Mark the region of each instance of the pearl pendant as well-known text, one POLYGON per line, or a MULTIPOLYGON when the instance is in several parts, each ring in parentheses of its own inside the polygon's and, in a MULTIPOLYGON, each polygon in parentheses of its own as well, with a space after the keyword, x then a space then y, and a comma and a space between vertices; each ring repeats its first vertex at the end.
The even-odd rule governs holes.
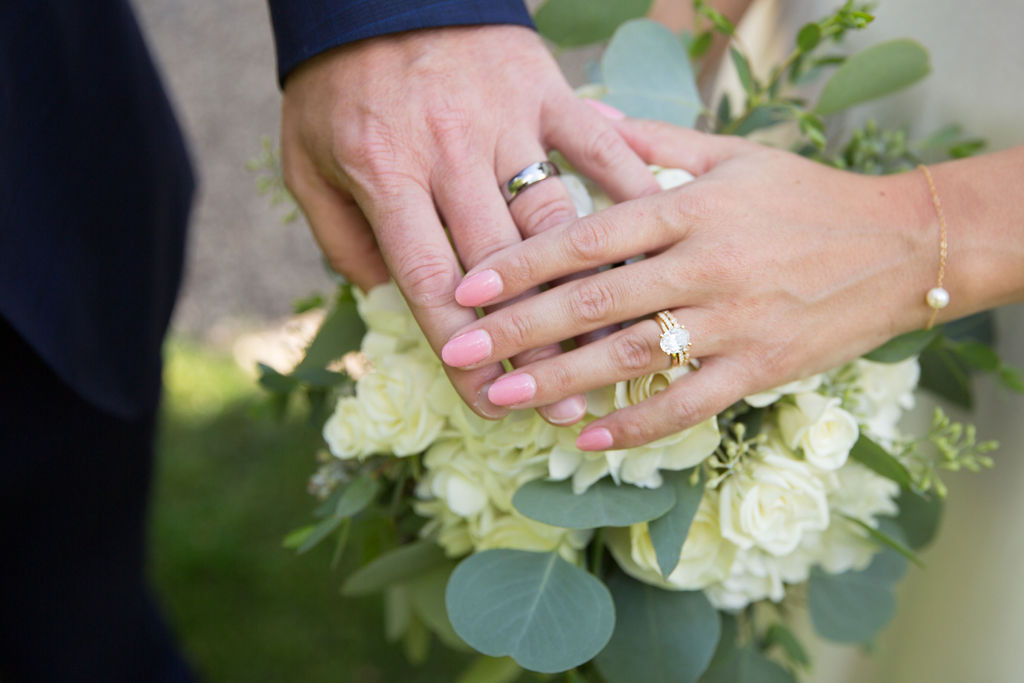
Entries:
POLYGON ((926 301, 929 306, 934 309, 941 309, 946 307, 950 301, 950 296, 947 290, 941 287, 936 287, 928 290, 926 297, 926 301))

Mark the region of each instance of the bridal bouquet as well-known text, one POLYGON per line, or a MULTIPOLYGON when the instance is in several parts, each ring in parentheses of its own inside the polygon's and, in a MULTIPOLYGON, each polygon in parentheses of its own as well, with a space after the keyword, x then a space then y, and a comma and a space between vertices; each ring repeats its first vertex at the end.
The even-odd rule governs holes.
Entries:
MULTIPOLYGON (((908 434, 899 423, 922 386, 961 404, 970 404, 969 371, 989 370, 1020 391, 1020 378, 990 350, 990 320, 985 315, 902 337, 845 366, 746 398, 705 422, 643 447, 599 453, 580 452, 573 443, 585 423, 612 410, 643 401, 692 368, 670 368, 589 393, 589 416, 575 427, 553 427, 529 410, 493 422, 479 418, 460 401, 394 285, 383 285, 364 295, 344 285, 302 362, 286 374, 263 365, 263 386, 280 396, 301 390, 323 408, 326 451, 309 487, 323 501, 316 513, 320 521, 291 533, 285 544, 302 552, 331 537, 342 554, 354 526, 384 521, 381 546, 342 585, 345 595, 383 594, 389 638, 403 641, 410 656, 422 656, 432 633, 448 646, 483 653, 459 681, 513 681, 524 669, 546 673, 567 672, 568 680, 645 681, 792 681, 809 660, 791 629, 792 615, 806 610, 821 637, 848 643, 869 643, 895 610, 893 588, 935 533, 945 492, 940 472, 991 466, 992 443, 977 441, 972 427, 953 422, 938 408, 925 434, 908 434)), ((872 17, 852 3, 801 30, 791 56, 759 81, 742 49, 729 48, 745 94, 739 110, 724 96, 712 114, 698 98, 691 64, 709 48, 713 31, 734 34, 730 22, 698 1, 696 7, 710 29, 682 39, 657 24, 635 17, 651 3, 617 2, 590 17, 571 0, 548 0, 537 16, 538 27, 564 47, 612 37, 587 93, 631 114, 744 135, 791 121, 799 131, 794 148, 825 163, 873 173, 906 169, 939 146, 968 154, 976 145, 948 131, 915 145, 901 132, 867 126, 842 147, 829 143, 823 117, 906 86, 928 72, 927 54, 913 41, 893 41, 846 58, 823 52, 847 31, 862 28, 872 17), (786 90, 825 70, 833 70, 816 102, 809 105, 786 90)), ((564 177, 582 215, 608 202, 584 181, 567 173, 564 177)), ((663 188, 690 179, 682 170, 653 169, 663 188)))

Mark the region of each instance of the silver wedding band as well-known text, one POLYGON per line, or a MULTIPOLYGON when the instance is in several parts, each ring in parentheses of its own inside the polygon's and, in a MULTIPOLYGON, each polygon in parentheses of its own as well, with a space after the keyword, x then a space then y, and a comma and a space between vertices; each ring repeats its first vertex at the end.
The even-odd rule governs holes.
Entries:
POLYGON ((561 171, 551 162, 546 160, 531 164, 512 177, 509 181, 501 186, 502 195, 507 203, 511 203, 517 195, 530 186, 551 177, 559 175, 561 171))

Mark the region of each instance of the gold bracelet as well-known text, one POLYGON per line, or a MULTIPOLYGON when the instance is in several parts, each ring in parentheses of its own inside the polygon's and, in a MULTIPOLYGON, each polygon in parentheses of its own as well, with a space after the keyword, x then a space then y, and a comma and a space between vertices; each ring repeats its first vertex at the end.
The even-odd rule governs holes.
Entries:
POLYGON ((947 235, 945 218, 941 202, 928 166, 921 164, 917 166, 924 174, 928 184, 933 204, 938 218, 940 230, 940 258, 938 278, 936 286, 929 290, 926 295, 926 303, 933 310, 925 329, 931 329, 935 323, 939 310, 946 307, 950 301, 950 294, 943 286, 947 257, 947 235))

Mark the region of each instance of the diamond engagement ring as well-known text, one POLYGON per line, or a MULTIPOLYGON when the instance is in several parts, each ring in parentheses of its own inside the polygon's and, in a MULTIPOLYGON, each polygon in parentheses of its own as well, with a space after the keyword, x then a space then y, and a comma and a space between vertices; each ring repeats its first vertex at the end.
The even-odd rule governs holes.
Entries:
POLYGON ((659 345, 662 351, 670 357, 672 367, 676 367, 690 363, 690 351, 691 345, 689 332, 684 326, 680 325, 670 311, 664 310, 654 315, 662 331, 659 340, 659 345))
POLYGON ((501 191, 506 203, 511 203, 517 195, 530 186, 551 177, 559 175, 561 171, 551 162, 547 160, 531 164, 518 173, 500 187, 501 191))

